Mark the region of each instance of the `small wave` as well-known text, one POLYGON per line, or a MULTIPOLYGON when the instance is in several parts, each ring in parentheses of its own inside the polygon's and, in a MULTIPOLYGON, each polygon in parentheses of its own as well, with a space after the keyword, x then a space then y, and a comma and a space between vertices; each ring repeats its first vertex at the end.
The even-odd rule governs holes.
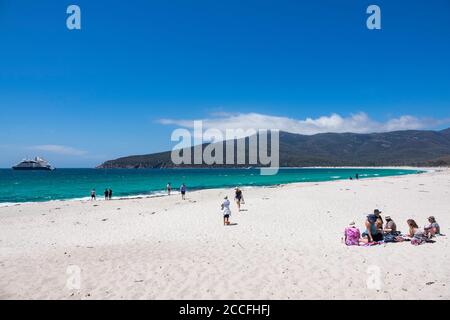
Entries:
POLYGON ((0 208, 3 207, 7 207, 16 206, 21 204, 23 203, 0 203, 0 208))

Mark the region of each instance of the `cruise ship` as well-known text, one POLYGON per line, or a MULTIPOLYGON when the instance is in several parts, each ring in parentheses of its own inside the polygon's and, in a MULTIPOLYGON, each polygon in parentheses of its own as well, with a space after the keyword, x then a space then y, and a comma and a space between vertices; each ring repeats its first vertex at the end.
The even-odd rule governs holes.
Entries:
POLYGON ((35 159, 25 159, 23 160, 18 164, 12 167, 15 170, 54 170, 54 168, 45 160, 39 157, 35 157, 35 159))

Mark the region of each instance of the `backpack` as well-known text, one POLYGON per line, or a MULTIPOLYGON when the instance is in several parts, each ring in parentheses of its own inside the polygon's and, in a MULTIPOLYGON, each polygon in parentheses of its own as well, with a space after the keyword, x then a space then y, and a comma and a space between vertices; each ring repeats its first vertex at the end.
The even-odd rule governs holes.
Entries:
POLYGON ((360 233, 359 229, 355 227, 346 227, 345 230, 345 242, 347 246, 355 245, 359 245, 360 233))

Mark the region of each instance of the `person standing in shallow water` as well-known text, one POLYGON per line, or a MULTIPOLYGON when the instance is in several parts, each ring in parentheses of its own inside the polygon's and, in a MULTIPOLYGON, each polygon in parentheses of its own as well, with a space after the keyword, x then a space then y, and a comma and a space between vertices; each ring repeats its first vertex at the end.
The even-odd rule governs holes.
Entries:
POLYGON ((96 200, 96 190, 94 189, 92 189, 91 194, 91 201, 94 200, 96 200))
POLYGON ((186 189, 186 185, 183 183, 180 188, 180 192, 182 197, 182 200, 185 200, 186 189))
POLYGON ((169 182, 166 187, 168 195, 170 196, 171 192, 171 186, 170 182, 169 182))
POLYGON ((108 191, 108 197, 110 201, 112 198, 112 192, 113 194, 111 187, 108 191))
POLYGON ((109 196, 109 190, 107 189, 106 188, 104 194, 105 200, 108 200, 109 196))

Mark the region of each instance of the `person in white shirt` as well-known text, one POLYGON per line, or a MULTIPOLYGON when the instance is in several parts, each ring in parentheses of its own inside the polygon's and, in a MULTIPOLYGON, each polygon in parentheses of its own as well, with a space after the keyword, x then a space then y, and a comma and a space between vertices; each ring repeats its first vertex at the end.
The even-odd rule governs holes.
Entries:
POLYGON ((221 208, 223 215, 224 221, 224 225, 228 225, 230 224, 229 220, 230 214, 231 216, 231 211, 229 207, 230 205, 230 200, 229 202, 227 195, 224 199, 223 203, 221 204, 221 208))

